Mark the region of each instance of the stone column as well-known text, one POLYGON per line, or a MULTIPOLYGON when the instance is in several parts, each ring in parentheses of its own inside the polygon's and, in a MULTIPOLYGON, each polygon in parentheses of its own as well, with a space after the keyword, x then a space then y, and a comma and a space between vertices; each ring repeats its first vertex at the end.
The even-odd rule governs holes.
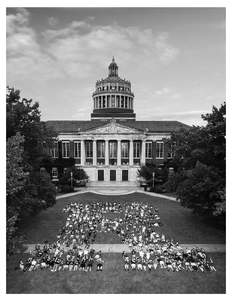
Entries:
POLYGON ((93 140, 93 165, 96 165, 97 163, 97 157, 96 144, 96 140, 93 140))
POLYGON ((133 140, 130 140, 129 151, 129 165, 132 166, 133 164, 133 140))
POLYGON ((84 140, 81 140, 81 165, 84 166, 85 164, 85 144, 84 140))
POLYGON ((120 166, 121 164, 121 140, 117 140, 117 165, 120 166))
POLYGON ((109 102, 109 106, 111 109, 112 105, 112 95, 110 93, 109 97, 110 95, 109 102))
POLYGON ((105 165, 107 165, 108 167, 109 163, 109 141, 107 140, 105 140, 105 165))
POLYGON ((145 140, 142 140, 142 144, 141 155, 141 165, 145 165, 145 140))

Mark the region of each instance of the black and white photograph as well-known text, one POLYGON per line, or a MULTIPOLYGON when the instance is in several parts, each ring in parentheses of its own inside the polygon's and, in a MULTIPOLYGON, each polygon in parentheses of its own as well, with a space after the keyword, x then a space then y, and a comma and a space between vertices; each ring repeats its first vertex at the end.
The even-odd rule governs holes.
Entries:
POLYGON ((85 5, 61 6, 52 1, 41 1, 40 6, 29 6, 20 1, 15 5, 5 6, 6 40, 6 72, 5 93, 6 155, 5 192, 6 272, 5 294, 226 294, 226 104, 226 25, 227 7, 217 5, 193 6, 130 6, 120 5, 106 6, 85 5))

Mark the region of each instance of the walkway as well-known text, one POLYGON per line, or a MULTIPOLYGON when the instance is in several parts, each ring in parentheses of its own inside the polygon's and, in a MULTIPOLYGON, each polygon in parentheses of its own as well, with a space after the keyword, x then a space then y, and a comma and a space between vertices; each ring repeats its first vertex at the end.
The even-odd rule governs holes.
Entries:
POLYGON ((73 196, 82 194, 87 193, 92 193, 100 195, 116 195, 114 196, 126 195, 135 193, 139 193, 151 196, 152 197, 157 197, 170 200, 173 201, 177 201, 175 197, 168 196, 161 194, 149 192, 146 192, 138 188, 115 188, 110 187, 106 188, 99 188, 90 187, 86 188, 80 188, 80 190, 75 192, 57 196, 56 198, 57 200, 60 199, 73 196))
MULTIPOLYGON (((92 243, 91 248, 93 248, 97 251, 101 250, 103 254, 104 253, 122 253, 123 251, 128 252, 130 252, 130 249, 128 245, 124 244, 93 244, 92 243)), ((180 244, 180 247, 187 250, 187 249, 191 249, 197 247, 202 248, 207 252, 213 253, 214 252, 218 252, 222 253, 226 252, 226 249, 225 244, 180 244)), ((34 250, 36 244, 25 244, 24 246, 28 248, 25 251, 25 253, 29 253, 30 251, 34 250)), ((68 250, 68 248, 64 246, 64 250, 68 250)), ((43 243, 39 245, 43 246, 43 243)))

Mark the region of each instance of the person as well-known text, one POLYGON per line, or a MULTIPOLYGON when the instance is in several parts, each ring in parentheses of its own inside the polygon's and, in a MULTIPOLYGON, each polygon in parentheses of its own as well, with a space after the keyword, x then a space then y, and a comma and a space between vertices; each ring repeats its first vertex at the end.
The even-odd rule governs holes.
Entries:
POLYGON ((24 264, 22 260, 20 260, 19 265, 19 269, 22 271, 24 271, 24 264))
POLYGON ((136 270, 136 257, 133 253, 131 259, 131 268, 132 270, 136 270))
POLYGON ((103 270, 103 266, 104 262, 102 258, 100 257, 99 257, 96 262, 97 264, 97 271, 102 271, 103 270))
POLYGON ((147 262, 145 256, 142 260, 143 270, 146 271, 147 266, 147 262))
POLYGON ((156 270, 158 266, 158 263, 157 258, 155 258, 153 264, 154 270, 156 270))
POLYGON ((126 253, 124 256, 124 269, 125 271, 129 271, 129 257, 126 253))
POLYGON ((147 264, 148 268, 148 270, 151 271, 152 269, 153 264, 151 258, 148 262, 148 266, 147 264))
POLYGON ((87 271, 92 271, 93 264, 94 260, 92 256, 89 255, 88 259, 87 260, 87 271))
POLYGON ((141 257, 138 257, 137 260, 137 269, 138 271, 142 271, 143 270, 142 265, 142 261, 141 257))

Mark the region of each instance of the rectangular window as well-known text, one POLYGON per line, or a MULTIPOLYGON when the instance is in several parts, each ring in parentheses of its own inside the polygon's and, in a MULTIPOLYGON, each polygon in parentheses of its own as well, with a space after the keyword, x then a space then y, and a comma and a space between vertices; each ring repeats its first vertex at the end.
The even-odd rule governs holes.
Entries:
POLYGON ((70 142, 68 141, 62 141, 62 157, 65 158, 69 158, 70 154, 70 142))
POLYGON ((110 141, 109 144, 109 158, 112 159, 117 159, 117 142, 115 141, 110 141))
POLYGON ((51 154, 52 158, 58 158, 58 142, 54 142, 53 146, 51 150, 51 154))
POLYGON ((97 158, 105 158, 105 142, 103 141, 97 141, 97 158))
POLYGON ((129 158, 129 143, 130 142, 125 141, 121 142, 121 158, 129 158))
POLYGON ((127 108, 128 98, 129 97, 125 97, 125 108, 127 108))
POLYGON ((134 141, 133 144, 133 156, 135 159, 139 159, 141 155, 141 145, 140 141, 134 141))
POLYGON ((148 142, 146 142, 145 145, 145 158, 148 159, 152 158, 152 142, 150 141, 148 142))
POLYGON ((58 169, 55 167, 53 167, 52 170, 52 178, 58 178, 58 169))
POLYGON ((113 109, 115 106, 115 97, 116 96, 112 95, 112 101, 111 99, 112 107, 113 109))
POLYGON ((175 143, 173 144, 174 143, 170 144, 169 144, 167 156, 169 158, 173 158, 175 154, 175 143))
POLYGON ((74 141, 74 158, 81 158, 81 141, 74 141))
POLYGON ((156 144, 156 158, 164 158, 164 142, 160 141, 157 141, 156 144))
POLYGON ((85 152, 86 158, 92 158, 93 156, 93 142, 91 141, 86 141, 85 144, 85 152))

